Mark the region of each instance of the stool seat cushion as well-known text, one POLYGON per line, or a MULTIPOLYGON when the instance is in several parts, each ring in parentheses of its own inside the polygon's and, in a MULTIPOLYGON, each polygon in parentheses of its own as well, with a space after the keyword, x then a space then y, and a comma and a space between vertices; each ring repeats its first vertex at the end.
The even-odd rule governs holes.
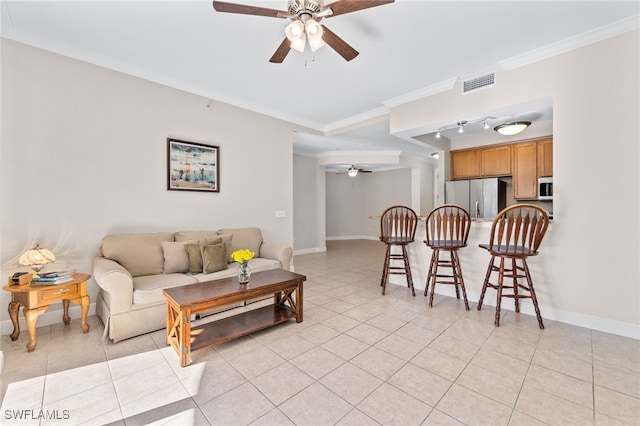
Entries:
POLYGON ((425 244, 426 244, 433 249, 445 249, 443 250, 452 249, 457 249, 462 248, 467 246, 466 242, 461 240, 424 240, 425 244))
POLYGON ((487 244, 479 244, 479 247, 483 248, 487 250, 492 254, 498 256, 507 256, 518 257, 535 256, 538 252, 530 248, 522 246, 508 245, 500 245, 491 247, 487 244))
POLYGON ((380 237, 381 241, 387 244, 394 244, 398 245, 403 244, 408 244, 413 242, 415 238, 409 237, 401 237, 392 236, 388 237, 380 237))

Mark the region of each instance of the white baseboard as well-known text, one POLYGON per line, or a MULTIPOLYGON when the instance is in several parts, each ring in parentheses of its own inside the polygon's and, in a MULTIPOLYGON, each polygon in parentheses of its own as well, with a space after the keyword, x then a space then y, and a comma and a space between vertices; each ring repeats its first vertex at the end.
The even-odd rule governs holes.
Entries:
POLYGON ((379 241, 379 237, 375 236, 367 235, 355 235, 353 236, 334 236, 326 237, 326 240, 368 240, 379 241))
POLYGON ((320 247, 304 249, 294 250, 293 252, 294 256, 296 255, 300 255, 316 253, 325 252, 327 251, 326 246, 324 247, 320 247))
MULTIPOLYGON (((640 340, 640 325, 633 324, 594 316, 586 314, 582 314, 546 306, 540 305, 540 309, 542 318, 613 334, 638 340, 640 340)), ((450 297, 455 297, 455 292, 452 286, 436 286, 436 294, 442 295, 450 297)), ((524 303, 520 304, 520 312, 524 314, 535 316, 535 311, 532 303, 524 303)), ((486 306, 490 309, 495 309, 495 292, 486 295, 482 307, 486 306)), ((471 292, 467 292, 468 301, 477 303, 479 299, 479 293, 471 292)), ((513 303, 509 301, 501 303, 501 309, 511 311, 515 311, 513 303)), ((416 295, 424 293, 424 286, 421 288, 415 285, 416 295)), ((399 285, 405 286, 406 284, 393 283, 399 285)))
MULTIPOLYGON (((53 310, 50 309, 38 317, 37 322, 37 327, 41 327, 58 323, 62 323, 63 309, 53 310)), ((13 332, 13 322, 9 319, 1 322, 1 335, 7 335, 13 332)), ((73 319, 81 318, 81 306, 69 306, 69 316, 73 319)), ((28 333, 26 323, 21 309, 19 313, 19 319, 20 333, 28 333)), ((95 303, 91 303, 89 309, 88 315, 95 315, 95 303)))

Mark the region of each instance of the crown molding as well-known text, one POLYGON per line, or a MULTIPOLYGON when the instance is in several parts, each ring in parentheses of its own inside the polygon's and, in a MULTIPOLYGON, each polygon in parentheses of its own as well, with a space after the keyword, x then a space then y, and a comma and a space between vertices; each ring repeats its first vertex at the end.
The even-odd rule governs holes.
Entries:
POLYGON ((452 89, 458 80, 458 77, 455 77, 409 93, 387 100, 382 102, 386 107, 390 108, 404 104, 452 89))
POLYGON ((326 125, 322 130, 325 134, 367 121, 376 119, 389 114, 389 109, 385 107, 379 107, 365 112, 348 117, 344 119, 333 122, 326 125))
POLYGON ((567 52, 582 47, 639 29, 640 27, 640 15, 635 15, 628 18, 595 29, 547 46, 527 52, 497 63, 505 70, 511 70, 520 67, 567 52))

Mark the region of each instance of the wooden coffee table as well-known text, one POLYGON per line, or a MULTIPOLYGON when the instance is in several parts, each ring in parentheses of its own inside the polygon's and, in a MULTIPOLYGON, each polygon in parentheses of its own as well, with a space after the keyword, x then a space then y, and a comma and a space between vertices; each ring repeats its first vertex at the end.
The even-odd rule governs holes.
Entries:
POLYGON ((303 283, 307 278, 302 275, 280 269, 252 273, 249 285, 239 285, 237 276, 166 289, 162 291, 167 301, 166 342, 175 349, 180 358, 180 365, 185 368, 190 362, 191 351, 226 342, 295 318, 298 323, 303 322, 303 283), (274 294, 274 304, 242 312, 229 317, 192 327, 192 315, 205 312, 270 294, 274 294))

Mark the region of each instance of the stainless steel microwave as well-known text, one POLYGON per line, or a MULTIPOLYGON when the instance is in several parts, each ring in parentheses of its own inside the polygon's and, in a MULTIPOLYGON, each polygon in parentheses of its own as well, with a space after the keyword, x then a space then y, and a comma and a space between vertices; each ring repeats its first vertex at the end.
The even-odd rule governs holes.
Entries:
POLYGON ((553 178, 549 177, 543 178, 538 178, 538 200, 548 201, 553 200, 553 178))

